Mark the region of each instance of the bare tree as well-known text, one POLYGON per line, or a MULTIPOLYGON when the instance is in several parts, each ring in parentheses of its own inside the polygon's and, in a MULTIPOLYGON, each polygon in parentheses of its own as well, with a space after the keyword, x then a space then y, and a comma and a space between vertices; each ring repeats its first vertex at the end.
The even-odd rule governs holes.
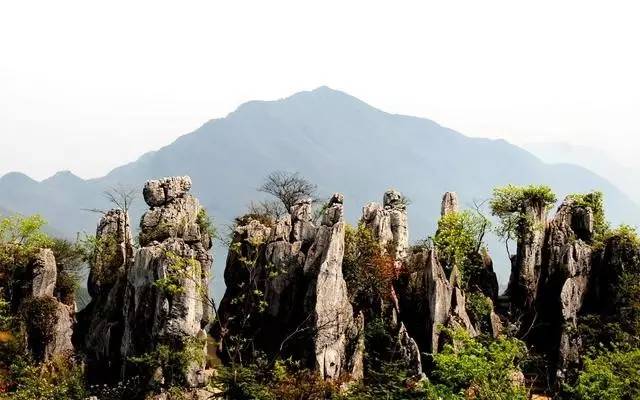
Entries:
MULTIPOLYGON (((103 192, 103 196, 114 206, 127 214, 131 206, 138 196, 136 189, 122 185, 117 185, 103 192)), ((102 214, 106 214, 108 210, 94 208, 90 209, 85 209, 85 210, 102 214)))
POLYGON ((258 191, 270 194, 278 198, 282 203, 287 211, 290 211, 291 207, 299 200, 306 198, 310 198, 315 200, 317 186, 313 184, 303 177, 298 173, 293 173, 282 171, 274 171, 266 177, 262 186, 258 188, 258 191))
POLYGON ((276 200, 264 200, 257 202, 251 202, 248 208, 249 213, 252 214, 262 215, 273 218, 276 222, 279 218, 284 216, 288 214, 288 212, 280 201, 276 200))

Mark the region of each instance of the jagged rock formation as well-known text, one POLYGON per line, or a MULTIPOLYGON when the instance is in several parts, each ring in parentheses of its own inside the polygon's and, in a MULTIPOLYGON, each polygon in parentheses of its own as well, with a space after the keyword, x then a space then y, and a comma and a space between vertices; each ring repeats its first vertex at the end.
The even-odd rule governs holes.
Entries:
POLYGON ((441 216, 443 216, 453 212, 459 212, 459 206, 458 197, 456 192, 446 192, 443 196, 442 200, 441 211, 441 216))
POLYGON ((408 246, 408 225, 405 200, 401 193, 392 189, 385 192, 382 205, 374 202, 368 203, 363 209, 362 221, 373 233, 383 247, 391 246, 396 260, 400 260, 406 257, 408 246))
MULTIPOLYGON (((126 276, 133 261, 133 245, 128 214, 119 208, 109 211, 103 215, 98 224, 96 232, 96 243, 98 250, 91 266, 87 284, 92 300, 85 309, 79 313, 79 327, 77 336, 86 355, 90 380, 103 380, 105 371, 121 370, 123 362, 120 351, 124 325, 123 302, 126 276)), ((117 373, 111 380, 118 380, 121 376, 117 373)))
POLYGON ((202 209, 198 201, 188 193, 192 183, 189 177, 174 177, 146 183, 143 193, 146 202, 152 208, 141 218, 140 249, 133 250, 128 214, 120 210, 112 210, 104 215, 97 228, 97 242, 100 247, 91 269, 88 283, 93 300, 83 312, 82 325, 79 330, 87 356, 90 376, 100 379, 101 371, 120 369, 119 379, 139 375, 161 382, 171 379, 193 387, 205 384, 206 374, 204 363, 206 333, 204 329, 208 324, 211 310, 208 298, 208 280, 212 259, 208 251, 211 247, 211 239, 205 228, 200 226, 202 209), (202 357, 196 357, 175 376, 175 370, 170 377, 162 369, 150 370, 131 362, 132 358, 144 356, 157 350, 161 346, 167 346, 171 352, 202 352, 202 357))
POLYGON ((24 317, 21 321, 25 337, 25 345, 36 361, 48 361, 58 356, 70 356, 74 350, 72 341, 73 329, 75 322, 75 304, 67 305, 54 296, 57 278, 57 266, 53 250, 46 249, 40 249, 27 268, 26 274, 19 282, 20 287, 13 300, 15 309, 21 309, 24 317))
POLYGON ((532 202, 527 205, 525 213, 527 224, 522 224, 519 228, 517 247, 517 252, 512 262, 512 272, 506 294, 510 296, 512 307, 522 312, 531 313, 534 308, 542 266, 542 249, 545 237, 546 219, 546 209, 543 203, 537 202, 532 202))
MULTIPOLYGON (((407 256, 408 246, 408 220, 404 198, 400 192, 392 189, 384 193, 382 207, 379 203, 371 202, 364 206, 361 221, 373 234, 382 248, 389 252, 394 258, 397 270, 401 268, 407 256)), ((391 287, 391 300, 379 299, 381 306, 379 312, 384 319, 388 328, 395 339, 399 354, 413 376, 422 373, 422 364, 420 351, 418 345, 408 332, 403 322, 399 320, 400 307, 395 288, 391 287)), ((370 314, 369 319, 374 317, 370 314)))
POLYGON ((347 376, 353 379, 361 379, 363 372, 363 316, 355 316, 348 298, 346 284, 342 276, 342 261, 344 253, 344 238, 343 195, 333 194, 318 226, 312 222, 311 201, 303 200, 292 206, 290 214, 277 221, 259 221, 250 217, 239 221, 235 230, 225 270, 226 292, 218 310, 222 326, 216 333, 222 338, 223 354, 238 346, 230 341, 232 336, 243 335, 250 338, 254 345, 268 354, 292 355, 305 361, 325 379, 334 379, 347 376), (256 312, 257 303, 266 303, 264 313, 256 312), (256 297, 251 294, 263 293, 264 297, 256 297))
POLYGON ((593 232, 593 213, 591 209, 573 205, 571 198, 567 198, 560 206, 555 216, 550 222, 547 228, 544 250, 544 281, 540 286, 538 309, 542 319, 553 323, 553 328, 559 330, 559 342, 557 368, 561 372, 571 363, 576 363, 579 359, 579 338, 576 333, 578 313, 581 309, 586 296, 592 268, 592 249, 590 243, 593 232), (559 311, 559 315, 544 314, 550 310, 559 311))
POLYGON ((511 297, 512 305, 521 314, 512 315, 512 319, 521 318, 524 322, 520 329, 525 337, 548 357, 558 384, 562 383, 568 370, 579 363, 582 350, 582 339, 577 328, 580 316, 586 311, 597 314, 606 313, 605 306, 614 295, 606 292, 613 286, 602 275, 621 276, 617 256, 626 252, 618 250, 611 252, 594 248, 594 210, 577 203, 570 195, 562 202, 553 218, 547 224, 544 211, 539 208, 531 208, 531 215, 540 226, 525 233, 525 240, 520 240, 508 292, 511 297))
MULTIPOLYGON (((206 334, 204 330, 209 321, 208 280, 212 259, 208 252, 211 246, 211 238, 198 224, 198 215, 202 210, 197 199, 187 193, 191 186, 190 177, 178 177, 149 182, 145 185, 144 196, 151 209, 141 218, 140 248, 136 253, 134 262, 127 273, 123 298, 124 328, 120 349, 123 359, 143 355, 154 350, 159 345, 168 345, 175 352, 185 351, 191 346, 200 347, 204 355, 206 334), (159 285, 163 281, 165 286, 159 285)), ((184 380, 190 387, 205 384, 204 357, 201 361, 193 360, 186 370, 182 371, 184 380)))
POLYGON ((334 193, 317 230, 315 239, 308 252, 304 266, 304 273, 310 281, 305 300, 305 308, 311 313, 313 320, 312 326, 315 333, 313 340, 315 355, 315 368, 323 379, 336 379, 347 372, 352 378, 361 379, 363 373, 362 366, 363 348, 359 344, 364 327, 364 320, 362 314, 354 318, 352 306, 349 301, 346 283, 342 275, 342 262, 344 254, 344 243, 345 225, 343 213, 343 195, 334 193))

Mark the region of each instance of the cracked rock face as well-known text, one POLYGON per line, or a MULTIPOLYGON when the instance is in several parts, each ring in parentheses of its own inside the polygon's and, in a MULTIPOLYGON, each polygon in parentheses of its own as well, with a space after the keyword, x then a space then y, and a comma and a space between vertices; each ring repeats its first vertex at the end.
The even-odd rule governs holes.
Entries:
POLYGON ((369 203, 363 207, 362 221, 373 233, 376 238, 384 248, 389 245, 393 247, 395 258, 399 260, 405 258, 407 254, 409 236, 408 229, 408 220, 406 210, 402 194, 395 190, 388 190, 383 197, 383 205, 373 202, 369 203))
POLYGON ((536 299, 538 285, 542 267, 542 249, 545 237, 546 217, 546 212, 545 207, 541 204, 532 204, 527 207, 526 212, 527 219, 531 221, 530 227, 522 229, 519 235, 519 239, 517 245, 517 252, 513 262, 512 275, 506 292, 511 298, 512 305, 517 309, 530 313, 533 311, 536 299))
POLYGON ((53 251, 49 249, 41 249, 36 256, 31 266, 33 279, 31 284, 33 297, 48 296, 53 297, 57 278, 57 269, 55 257, 53 251))
POLYGON ((346 283, 342 275, 342 262, 344 254, 344 244, 345 224, 343 216, 342 195, 334 195, 316 234, 316 238, 309 251, 304 267, 304 274, 310 278, 310 284, 305 301, 305 308, 313 315, 315 366, 323 379, 336 379, 347 373, 357 379, 361 378, 361 371, 354 370, 354 365, 361 364, 362 350, 357 348, 355 355, 348 354, 349 343, 358 337, 362 329, 354 321, 353 308, 349 301, 346 283))
POLYGON ((441 208, 441 216, 443 216, 455 212, 459 212, 459 206, 458 197, 456 192, 446 192, 443 196, 441 208))
MULTIPOLYGON (((187 346, 201 347, 204 355, 206 334, 204 330, 209 321, 210 307, 208 300, 208 279, 212 258, 208 252, 212 244, 207 232, 202 232, 198 223, 198 217, 202 209, 197 199, 187 193, 191 186, 191 180, 186 176, 147 182, 144 189, 145 201, 153 207, 141 218, 140 249, 136 252, 134 262, 127 271, 124 283, 123 308, 124 324, 120 352, 123 360, 145 354, 161 344, 169 345, 174 351, 187 350, 187 346)), ((204 366, 194 360, 184 373, 184 380, 193 387, 204 384, 205 375, 204 366)), ((127 375, 126 363, 122 374, 127 375)))
POLYGON ((360 379, 363 373, 363 334, 364 320, 362 315, 355 316, 348 298, 346 283, 342 276, 342 260, 344 253, 344 240, 343 195, 334 193, 317 227, 312 221, 311 201, 301 200, 293 206, 289 215, 268 226, 254 219, 243 221, 235 228, 225 270, 225 281, 227 288, 219 309, 219 315, 225 331, 216 333, 222 338, 223 348, 230 345, 227 338, 234 335, 252 336, 256 346, 269 354, 282 353, 304 360, 317 371, 323 379, 330 380, 348 375, 352 379, 360 379), (247 287, 254 288, 264 295, 265 312, 256 316, 254 304, 244 302, 247 287), (242 315, 250 316, 245 324, 240 323, 242 315))
POLYGON ((46 306, 48 310, 52 311, 52 315, 45 315, 44 318, 51 321, 51 326, 47 328, 46 337, 42 337, 40 322, 43 318, 38 311, 35 311, 34 319, 30 318, 25 319, 22 323, 25 329, 25 339, 26 347, 37 361, 48 361, 58 356, 67 356, 73 353, 74 349, 72 341, 73 330, 75 323, 75 307, 65 304, 54 296, 57 277, 57 266, 54 254, 51 249, 44 248, 39 250, 28 269, 26 287, 16 297, 20 304, 26 306, 28 310, 33 305, 38 308, 46 306))
POLYGON ((122 362, 119 350, 122 338, 124 322, 123 305, 124 290, 126 279, 126 274, 132 262, 133 253, 132 238, 128 216, 123 210, 115 209, 105 213, 97 225, 96 236, 97 241, 101 246, 101 251, 97 252, 96 257, 91 267, 88 282, 89 293, 93 297, 88 306, 79 313, 79 329, 82 334, 83 341, 82 345, 87 355, 88 371, 91 379, 99 380, 103 376, 105 371, 120 368, 122 362))
POLYGON ((562 376, 565 369, 571 364, 579 361, 580 340, 575 331, 577 324, 577 317, 584 303, 586 297, 592 269, 592 248, 585 240, 590 240, 593 233, 593 214, 591 210, 576 206, 570 198, 566 198, 549 224, 547 230, 544 250, 545 254, 545 260, 544 271, 545 281, 541 283, 540 297, 538 307, 541 318, 547 322, 559 327, 559 332, 557 361, 558 375, 562 376), (550 313, 549 309, 557 309, 557 313, 550 313))
POLYGON ((192 185, 191 178, 187 176, 180 177, 170 177, 159 180, 151 180, 146 183, 143 190, 143 196, 146 203, 151 207, 155 207, 162 206, 173 201, 178 198, 182 197, 190 190, 192 185))

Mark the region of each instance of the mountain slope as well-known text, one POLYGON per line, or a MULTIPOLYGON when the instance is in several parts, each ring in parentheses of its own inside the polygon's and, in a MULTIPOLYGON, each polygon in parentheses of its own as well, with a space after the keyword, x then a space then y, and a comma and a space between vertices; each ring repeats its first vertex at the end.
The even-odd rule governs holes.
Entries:
MULTIPOLYGON (((141 189, 144 180, 172 175, 190 175, 194 182, 193 192, 204 204, 220 225, 226 224, 245 209, 250 201, 263 195, 255 191, 266 174, 274 170, 297 171, 317 184, 323 195, 338 191, 344 193, 347 218, 353 222, 359 217, 361 208, 367 201, 381 201, 382 193, 392 186, 410 197, 409 220, 412 241, 434 233, 442 193, 449 190, 458 192, 463 205, 470 205, 473 199, 487 199, 495 185, 541 183, 549 184, 561 198, 568 193, 598 189, 605 192, 610 218, 615 222, 640 223, 640 209, 609 182, 585 169, 571 165, 548 165, 524 150, 501 140, 470 138, 426 119, 384 113, 345 93, 322 87, 277 101, 254 101, 244 104, 225 118, 209 121, 195 131, 179 138, 170 145, 145 155, 135 162, 119 167, 102 178, 84 181, 68 173, 60 173, 40 183, 20 174, 9 174, 0 179, 0 205, 24 213, 40 212, 57 228, 70 235, 82 230, 93 232, 97 216, 81 209, 108 207, 101 193, 111 186, 122 184, 141 189)), ((492 245, 502 282, 509 275, 502 247, 492 245)), ((140 198, 133 210, 133 218, 138 218, 146 207, 140 198)), ((218 252, 216 265, 222 266, 224 254, 218 252)))
POLYGON ((640 172, 636 169, 624 166, 601 150, 585 146, 578 146, 565 143, 530 143, 522 146, 528 151, 535 155, 547 163, 569 163, 585 167, 603 177, 611 182, 627 194, 638 204, 640 204, 640 188, 637 184, 640 178, 640 172))

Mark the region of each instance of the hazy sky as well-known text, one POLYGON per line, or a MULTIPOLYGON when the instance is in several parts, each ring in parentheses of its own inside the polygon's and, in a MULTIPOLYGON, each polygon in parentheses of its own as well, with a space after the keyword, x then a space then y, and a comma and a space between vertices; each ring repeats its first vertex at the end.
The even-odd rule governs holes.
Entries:
POLYGON ((254 99, 275 99, 325 84, 350 93, 385 111, 426 117, 471 136, 502 137, 516 143, 536 141, 567 141, 605 149, 627 163, 637 162, 640 140, 640 6, 634 1, 423 1, 231 1, 221 2, 157 1, 17 1, 0 2, 0 174, 18 169, 40 180, 64 168, 84 177, 97 177, 200 126, 206 120, 225 116, 243 102, 254 99))

